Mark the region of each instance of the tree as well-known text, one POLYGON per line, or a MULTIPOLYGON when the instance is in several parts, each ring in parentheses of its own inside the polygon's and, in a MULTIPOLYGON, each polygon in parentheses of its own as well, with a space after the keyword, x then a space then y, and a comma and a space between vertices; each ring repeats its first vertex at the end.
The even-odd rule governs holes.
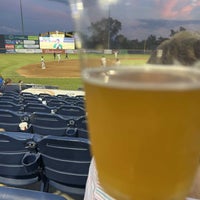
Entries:
POLYGON ((99 21, 95 22, 96 23, 91 23, 91 26, 88 28, 91 34, 91 35, 88 39, 88 46, 93 47, 93 48, 98 46, 99 47, 104 49, 106 48, 110 48, 110 45, 115 38, 115 37, 121 29, 121 22, 120 22, 117 20, 110 17, 111 18, 104 18, 99 21))
POLYGON ((170 36, 171 37, 175 35, 176 33, 187 30, 187 29, 181 26, 180 25, 179 30, 176 31, 172 29, 169 31, 171 31, 170 36))
POLYGON ((113 41, 113 45, 112 45, 115 49, 126 48, 127 48, 128 41, 126 37, 124 35, 120 34, 118 35, 117 35, 113 41))

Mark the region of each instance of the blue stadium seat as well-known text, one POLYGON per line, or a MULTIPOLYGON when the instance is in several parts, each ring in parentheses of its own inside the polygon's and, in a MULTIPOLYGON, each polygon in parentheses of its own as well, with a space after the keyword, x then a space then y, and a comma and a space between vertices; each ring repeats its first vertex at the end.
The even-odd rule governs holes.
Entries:
POLYGON ((77 137, 89 139, 89 135, 88 130, 82 129, 77 129, 77 137))
POLYGON ((70 119, 68 120, 59 115, 56 114, 46 113, 35 112, 31 114, 30 119, 30 125, 33 133, 37 133, 43 135, 51 135, 62 136, 66 136, 66 129, 71 126, 75 126, 75 121, 70 119))
POLYGON ((61 196, 55 194, 38 191, 31 190, 27 189, 14 188, 3 186, 1 186, 0 189, 0 200, 34 200, 67 200, 67 199, 61 196))
POLYGON ((91 160, 90 148, 90 144, 87 139, 79 138, 50 136, 46 136, 41 139, 38 143, 39 152, 41 153, 42 162, 43 164, 44 174, 47 180, 44 184, 44 191, 48 191, 48 186, 51 185, 59 190, 63 191, 70 195, 77 195, 83 199, 83 194, 84 196, 86 182, 88 174, 89 167, 91 160))
POLYGON ((19 125, 20 123, 24 121, 28 121, 29 120, 28 116, 24 113, 21 113, 9 110, 0 109, 0 128, 2 128, 6 131, 11 131, 16 132, 21 131, 19 125))
POLYGON ((4 96, 0 96, 0 101, 3 101, 12 102, 16 104, 21 104, 22 102, 21 98, 17 98, 13 96, 8 96, 4 95, 6 96, 2 95, 4 96))
POLYGON ((59 99, 55 96, 50 96, 52 95, 49 96, 45 96, 39 97, 43 99, 41 100, 44 101, 48 102, 52 100, 57 100, 59 99))
POLYGON ((42 104, 42 101, 35 96, 24 96, 22 103, 25 105, 25 104, 32 103, 42 104))
POLYGON ((17 99, 20 99, 21 97, 22 96, 18 93, 8 92, 7 93, 3 93, 3 97, 13 97, 17 99))
POLYGON ((38 97, 42 98, 46 97, 50 97, 51 95, 47 93, 40 93, 39 92, 38 97))
POLYGON ((88 139, 89 138, 88 135, 88 130, 75 128, 69 127, 68 129, 67 127, 66 134, 68 137, 76 137, 88 139))
POLYGON ((83 100, 80 100, 76 102, 75 105, 76 106, 78 106, 84 109, 85 109, 85 104, 83 100))
POLYGON ((83 130, 88 130, 87 123, 87 117, 85 116, 80 116, 80 117, 76 119, 76 128, 83 130))
POLYGON ((63 100, 67 97, 69 97, 69 95, 65 94, 57 94, 56 97, 63 100))
POLYGON ((50 107, 58 108, 62 105, 65 105, 67 103, 63 100, 59 99, 51 99, 47 100, 47 105, 50 107))
POLYGON ((66 103, 72 105, 76 105, 76 103, 80 101, 78 98, 74 97, 65 97, 64 99, 66 103))
POLYGON ((29 92, 23 92, 23 91, 19 94, 23 97, 36 97, 38 96, 29 92))
POLYGON ((80 107, 76 106, 65 105, 61 105, 58 109, 56 109, 55 113, 58 114, 59 114, 67 118, 73 118, 75 119, 85 115, 86 114, 84 109, 80 107))
POLYGON ((26 103, 28 104, 24 105, 24 112, 30 113, 37 112, 50 113, 52 112, 52 108, 48 106, 41 103, 26 103))
POLYGON ((34 141, 34 137, 41 137, 39 136, 28 133, 16 132, 1 132, 0 135, 0 183, 1 183, 12 186, 22 186, 31 184, 36 182, 39 181, 40 177, 39 172, 39 162, 40 156, 41 155, 36 152, 36 145, 34 141))
POLYGON ((17 104, 13 102, 6 101, 4 100, 5 101, 0 101, 0 109, 15 111, 22 111, 22 113, 24 108, 22 104, 17 104))

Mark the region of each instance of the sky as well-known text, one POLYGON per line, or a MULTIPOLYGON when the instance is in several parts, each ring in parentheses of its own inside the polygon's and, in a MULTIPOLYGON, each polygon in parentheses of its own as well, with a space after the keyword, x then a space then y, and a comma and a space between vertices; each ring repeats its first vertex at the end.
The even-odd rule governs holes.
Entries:
MULTIPOLYGON (((24 30, 24 33, 33 35, 50 31, 57 31, 55 30, 64 31, 72 31, 73 27, 70 10, 68 5, 67 0, 21 0, 24 30)), ((21 17, 20 0, 0 0, 0 34, 22 34, 22 24, 21 17)))
MULTIPOLYGON (((98 11, 93 8, 95 3, 102 7, 100 8, 105 10, 104 17, 108 11, 107 3, 110 2, 110 16, 122 22, 122 28, 121 33, 131 38, 144 38, 151 34, 166 36, 170 34, 170 29, 178 30, 178 27, 182 26, 189 29, 200 30, 200 22, 199 18, 200 12, 200 0, 72 0, 74 3, 83 1, 84 5, 88 5, 88 10, 85 10, 85 15, 91 16, 91 19, 97 20, 102 17, 98 11)), ((24 34, 31 35, 37 35, 49 31, 74 31, 74 25, 68 0, 21 0, 23 19, 24 34)), ((0 34, 22 34, 22 28, 20 6, 20 0, 0 0, 0 34)), ((84 26, 88 26, 87 22, 84 26)))

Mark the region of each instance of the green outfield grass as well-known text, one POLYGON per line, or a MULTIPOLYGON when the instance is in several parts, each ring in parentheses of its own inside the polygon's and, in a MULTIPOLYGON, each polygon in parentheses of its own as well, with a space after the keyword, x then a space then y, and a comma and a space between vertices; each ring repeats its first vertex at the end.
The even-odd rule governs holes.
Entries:
MULTIPOLYGON (((48 85, 57 86, 61 89, 75 90, 80 87, 82 87, 82 82, 80 78, 27 78, 22 76, 16 72, 16 70, 23 66, 30 64, 35 64, 40 63, 41 54, 0 54, 0 74, 5 78, 12 78, 13 82, 17 82, 21 80, 25 83, 33 84, 37 84, 48 85)), ((123 60, 124 64, 128 65, 137 64, 144 64, 148 58, 150 56, 148 55, 122 55, 124 54, 118 56, 122 59, 123 59, 128 57, 132 59, 124 61, 123 60)), ((51 61, 55 60, 54 59, 52 54, 46 54, 45 56, 45 60, 46 62, 51 61)), ((78 55, 70 55, 70 59, 78 59, 78 55)), ((113 58, 113 55, 106 55, 107 58, 113 58)), ((100 57, 100 55, 89 55, 92 57, 100 57)))
MULTIPOLYGON (((21 79, 24 83, 33 84, 37 84, 48 85, 57 86, 61 89, 65 89, 74 90, 82 86, 82 82, 80 78, 31 78, 27 78, 22 76, 16 72, 17 69, 23 66, 30 64, 34 64, 40 63, 41 55, 39 54, 0 54, 0 74, 5 78, 12 78, 13 82, 17 82, 21 79)), ((51 61, 55 60, 54 59, 52 54, 46 54, 45 56, 45 60, 46 62, 51 61)), ((78 55, 70 55, 70 59, 78 59, 78 55)))

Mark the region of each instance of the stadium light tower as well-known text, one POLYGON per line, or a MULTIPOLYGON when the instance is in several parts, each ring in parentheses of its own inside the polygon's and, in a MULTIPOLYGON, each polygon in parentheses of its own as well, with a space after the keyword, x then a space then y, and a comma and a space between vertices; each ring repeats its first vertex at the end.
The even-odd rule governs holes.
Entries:
POLYGON ((110 49, 110 16, 111 18, 110 11, 110 3, 108 6, 108 38, 107 49, 110 49))
POLYGON ((24 36, 24 28, 23 15, 22 3, 21 0, 20 1, 20 9, 21 19, 21 23, 22 33, 24 36))

